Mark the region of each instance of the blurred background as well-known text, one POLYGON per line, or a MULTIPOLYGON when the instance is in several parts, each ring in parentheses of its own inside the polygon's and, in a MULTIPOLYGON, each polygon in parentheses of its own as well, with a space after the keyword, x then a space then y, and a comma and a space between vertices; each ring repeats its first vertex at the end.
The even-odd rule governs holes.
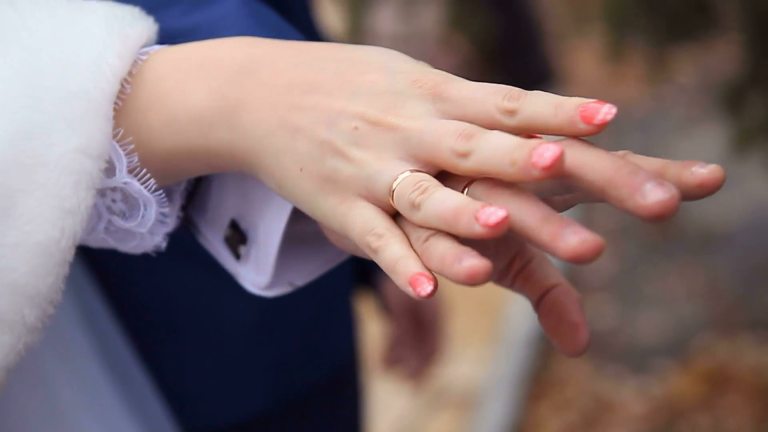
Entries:
POLYGON ((565 359, 543 342, 527 304, 514 294, 490 287, 470 289, 443 284, 437 300, 443 303, 443 346, 437 362, 417 385, 393 373, 382 365, 388 322, 370 291, 361 291, 356 301, 365 390, 367 432, 537 431, 562 432, 768 432, 768 158, 768 3, 764 0, 366 0, 315 0, 315 12, 327 36, 335 40, 391 47, 466 78, 604 99, 620 106, 620 115, 607 132, 593 140, 601 147, 676 159, 690 158, 722 164, 730 177, 723 191, 705 202, 686 204, 674 220, 656 225, 644 224, 603 205, 587 207, 574 215, 608 239, 607 253, 594 265, 565 270, 583 294, 594 336, 588 355, 578 360, 565 359))

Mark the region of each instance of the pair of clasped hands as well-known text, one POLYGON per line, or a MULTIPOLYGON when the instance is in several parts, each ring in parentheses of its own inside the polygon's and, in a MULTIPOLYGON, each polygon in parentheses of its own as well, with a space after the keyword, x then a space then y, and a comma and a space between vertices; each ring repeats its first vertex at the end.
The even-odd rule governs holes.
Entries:
POLYGON ((124 105, 121 122, 131 122, 131 116, 152 115, 153 122, 134 134, 137 143, 151 142, 151 125, 176 130, 165 138, 168 151, 153 155, 151 147, 139 153, 162 183, 211 172, 236 170, 253 175, 318 222, 336 246, 376 261, 401 289, 421 300, 435 295, 437 274, 464 286, 492 282, 529 298, 549 339, 565 354, 577 355, 587 349, 589 334, 579 294, 548 259, 547 254, 571 263, 582 264, 597 260, 606 246, 599 234, 560 214, 577 204, 605 202, 648 222, 672 218, 682 201, 698 200, 717 192, 726 179, 721 167, 695 161, 671 161, 622 152, 606 152, 581 138, 600 134, 614 118, 618 110, 608 103, 463 80, 388 49, 327 43, 288 42, 251 38, 234 38, 169 47, 153 55, 134 80, 134 102, 124 105), (206 142, 218 142, 215 155, 202 149, 184 163, 172 146, 178 141, 178 148, 206 142), (141 107, 142 95, 157 97, 156 91, 170 96, 147 106, 141 107), (161 170, 163 157, 176 159, 171 170, 161 170), (179 112, 193 111, 178 125, 179 112), (541 136, 571 137, 551 141, 541 136))

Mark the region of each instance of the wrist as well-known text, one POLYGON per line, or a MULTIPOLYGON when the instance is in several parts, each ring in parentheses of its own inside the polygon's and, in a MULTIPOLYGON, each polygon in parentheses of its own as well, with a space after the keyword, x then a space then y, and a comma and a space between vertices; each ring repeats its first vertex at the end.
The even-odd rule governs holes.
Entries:
POLYGON ((235 144, 233 123, 235 116, 230 80, 226 76, 233 60, 218 50, 225 45, 226 39, 167 47, 152 54, 131 77, 131 89, 115 112, 115 127, 125 130, 124 135, 132 138, 142 168, 155 178, 160 186, 167 186, 187 179, 220 172, 239 170, 241 157, 237 152, 241 147, 235 144))

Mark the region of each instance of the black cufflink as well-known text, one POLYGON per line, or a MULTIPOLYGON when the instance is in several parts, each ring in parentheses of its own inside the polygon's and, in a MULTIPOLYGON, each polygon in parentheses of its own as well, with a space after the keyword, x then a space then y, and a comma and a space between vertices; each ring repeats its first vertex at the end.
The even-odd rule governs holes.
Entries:
POLYGON ((234 219, 230 221, 224 235, 224 241, 226 245, 237 261, 240 260, 245 250, 248 240, 248 236, 239 224, 234 219))

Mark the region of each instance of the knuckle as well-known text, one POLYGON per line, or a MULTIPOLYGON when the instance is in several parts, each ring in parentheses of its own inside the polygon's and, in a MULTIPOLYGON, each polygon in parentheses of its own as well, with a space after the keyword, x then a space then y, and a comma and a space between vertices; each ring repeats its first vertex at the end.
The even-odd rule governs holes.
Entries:
POLYGON ((426 97, 430 99, 438 98, 445 94, 449 83, 441 73, 437 70, 427 69, 429 70, 422 71, 412 77, 411 78, 409 83, 411 88, 415 90, 418 94, 426 97))
POLYGON ((539 288, 536 292, 531 295, 530 301, 533 307, 537 314, 542 314, 547 307, 550 303, 545 300, 551 296, 549 295, 553 293, 557 290, 563 286, 557 282, 553 282, 539 288))
POLYGON ((399 254, 394 260, 391 265, 391 269, 393 273, 399 275, 404 274, 404 271, 407 267, 410 261, 410 259, 404 254, 399 254))
POLYGON ((388 112, 368 112, 363 114, 363 124, 369 129, 373 129, 377 131, 396 131, 405 129, 410 125, 406 118, 401 115, 392 113, 397 110, 392 109, 388 112))
POLYGON ((430 246, 434 245, 437 238, 439 237, 440 233, 439 231, 429 229, 425 229, 418 237, 417 239, 414 239, 414 247, 418 250, 423 251, 430 248, 430 246))
POLYGON ((631 151, 627 150, 619 150, 621 151, 616 151, 614 154, 620 158, 624 159, 628 159, 635 154, 631 151))
POLYGON ((366 232, 363 239, 363 247, 366 253, 370 256, 379 256, 394 240, 393 234, 385 228, 379 227, 374 227, 366 232))
POLYGON ((429 180, 425 179, 419 179, 413 186, 407 195, 407 203, 413 210, 418 212, 421 211, 425 204, 438 189, 438 186, 429 180))
POLYGON ((559 124, 567 124, 574 115, 574 109, 572 104, 569 99, 565 98, 558 98, 554 103, 554 112, 553 119, 559 124))
POLYGON ((503 115, 515 116, 520 112, 521 108, 525 103, 528 97, 529 92, 518 88, 510 88, 505 90, 502 96, 499 108, 503 115))
POLYGON ((480 131, 470 126, 466 126, 459 130, 454 139, 451 148, 451 153, 455 159, 464 160, 469 159, 474 153, 479 137, 480 131))
POLYGON ((530 298, 530 292, 527 291, 531 289, 529 282, 530 278, 530 271, 535 260, 535 257, 528 248, 524 247, 516 252, 507 263, 500 267, 498 276, 502 285, 507 286, 524 294, 530 298))

